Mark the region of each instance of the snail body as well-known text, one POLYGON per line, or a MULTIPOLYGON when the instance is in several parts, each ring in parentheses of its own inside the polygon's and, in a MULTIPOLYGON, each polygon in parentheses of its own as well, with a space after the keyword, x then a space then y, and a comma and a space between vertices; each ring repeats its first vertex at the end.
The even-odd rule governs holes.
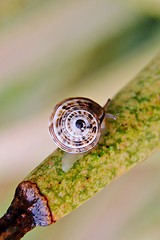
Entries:
MULTIPOLYGON (((101 107, 99 104, 90 99, 82 97, 76 98, 69 98, 62 101, 57 104, 54 108, 49 118, 49 130, 51 137, 57 146, 66 152, 76 154, 87 152, 91 150, 98 143, 101 133, 101 125, 103 121, 106 116, 105 110, 106 108, 101 107)), ((109 117, 114 115, 109 114, 109 117)))

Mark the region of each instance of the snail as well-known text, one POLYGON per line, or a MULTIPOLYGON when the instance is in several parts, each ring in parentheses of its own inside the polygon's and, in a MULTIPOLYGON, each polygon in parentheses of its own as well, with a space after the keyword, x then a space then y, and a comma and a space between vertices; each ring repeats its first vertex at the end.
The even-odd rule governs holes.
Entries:
POLYGON ((88 98, 80 97, 74 98, 69 98, 62 101, 57 104, 54 108, 49 118, 49 130, 51 137, 57 146, 61 149, 68 153, 77 154, 85 153, 93 149, 97 144, 100 138, 102 129, 103 128, 103 124, 106 118, 116 119, 116 116, 112 115, 113 114, 106 113, 107 108, 110 102, 109 98, 107 102, 103 108, 99 104, 88 98))

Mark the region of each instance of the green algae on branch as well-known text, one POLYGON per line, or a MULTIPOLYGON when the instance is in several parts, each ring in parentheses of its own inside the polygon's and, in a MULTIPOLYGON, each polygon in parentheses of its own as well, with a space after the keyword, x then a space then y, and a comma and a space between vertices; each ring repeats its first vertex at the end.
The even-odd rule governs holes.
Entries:
POLYGON ((64 152, 58 149, 49 156, 34 170, 25 178, 25 181, 31 181, 32 183, 36 183, 41 192, 48 200, 48 204, 54 219, 58 220, 80 205, 85 201, 90 198, 117 177, 148 157, 152 152, 160 148, 160 55, 158 55, 141 73, 122 90, 113 99, 108 111, 118 117, 116 121, 108 121, 107 128, 102 140, 95 149, 81 157, 68 172, 62 172, 62 160, 64 152))

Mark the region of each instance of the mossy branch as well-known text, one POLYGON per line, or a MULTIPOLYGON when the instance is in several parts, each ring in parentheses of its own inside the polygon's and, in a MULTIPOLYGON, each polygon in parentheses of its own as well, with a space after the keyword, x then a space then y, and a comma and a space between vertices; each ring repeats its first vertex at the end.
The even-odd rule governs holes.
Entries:
POLYGON ((35 198, 34 187, 38 188, 37 195, 42 195, 45 199, 40 199, 47 204, 39 204, 38 207, 39 210, 31 211, 31 205, 28 209, 32 212, 35 225, 47 225, 60 219, 94 195, 116 178, 126 172, 131 168, 144 160, 154 151, 160 149, 160 53, 138 76, 116 95, 109 107, 108 112, 117 115, 117 121, 108 120, 107 129, 102 139, 96 148, 89 153, 82 156, 67 173, 62 170, 62 159, 65 153, 58 149, 49 156, 34 170, 30 173, 18 187, 18 194, 23 190, 24 194, 31 202, 31 198, 35 198), (47 216, 48 218, 50 213, 51 220, 43 220, 47 216), (27 189, 30 189, 30 196, 27 189), (46 209, 46 205, 49 210, 49 213, 46 209), (31 188, 29 184, 33 185, 31 188))

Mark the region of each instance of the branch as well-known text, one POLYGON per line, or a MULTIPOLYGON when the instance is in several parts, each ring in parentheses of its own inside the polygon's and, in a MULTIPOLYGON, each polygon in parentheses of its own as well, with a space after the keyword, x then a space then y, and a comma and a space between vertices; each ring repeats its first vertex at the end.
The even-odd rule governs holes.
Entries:
POLYGON ((65 154, 62 150, 58 149, 49 156, 18 185, 13 202, 5 215, 0 221, 0 240, 7 239, 13 239, 11 230, 7 230, 13 221, 21 216, 27 216, 27 228, 25 225, 25 231, 17 225, 19 232, 23 231, 20 237, 37 225, 42 226, 46 226, 57 221, 87 200, 93 196, 117 177, 123 174, 136 165, 144 160, 154 151, 160 149, 160 53, 139 75, 115 96, 110 105, 108 112, 117 115, 117 121, 108 120, 108 125, 106 131, 97 147, 89 153, 82 156, 79 160, 75 162, 72 168, 67 172, 63 172, 62 167, 62 160, 65 154), (11 233, 9 238, 7 238, 9 232, 11 233))

